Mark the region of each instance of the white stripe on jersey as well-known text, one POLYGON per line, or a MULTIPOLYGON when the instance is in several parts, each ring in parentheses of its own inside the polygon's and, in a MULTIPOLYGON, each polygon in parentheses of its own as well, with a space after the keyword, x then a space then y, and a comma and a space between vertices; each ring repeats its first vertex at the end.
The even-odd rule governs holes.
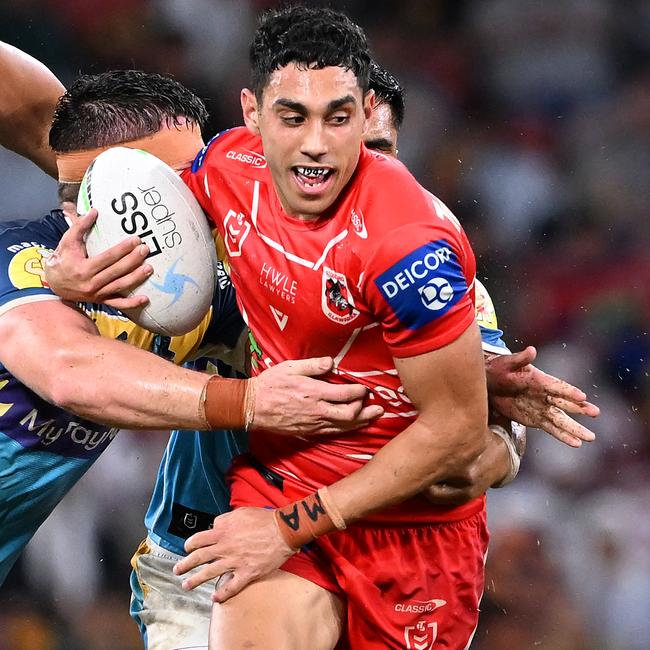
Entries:
POLYGON ((253 196, 251 211, 251 221, 258 235, 267 245, 281 253, 289 260, 296 263, 311 269, 316 270, 323 264, 328 253, 334 246, 347 237, 348 233, 347 228, 326 243, 321 255, 317 261, 313 262, 305 259, 288 251, 278 242, 261 232, 257 222, 259 202, 260 181, 254 181, 253 196))

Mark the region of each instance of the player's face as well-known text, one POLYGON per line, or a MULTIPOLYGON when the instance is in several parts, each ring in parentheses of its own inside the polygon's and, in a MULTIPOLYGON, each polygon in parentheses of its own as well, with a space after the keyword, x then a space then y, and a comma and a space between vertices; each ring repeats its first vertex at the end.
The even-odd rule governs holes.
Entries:
POLYGON ((393 157, 397 157, 397 143, 398 133, 394 123, 393 115, 391 107, 385 103, 375 103, 372 114, 367 123, 367 127, 362 139, 368 148, 379 151, 393 157))
POLYGON ((273 72, 263 92, 262 100, 260 104, 250 90, 242 90, 242 104, 245 120, 249 129, 261 135, 265 155, 279 198, 286 212, 295 217, 310 219, 320 216, 333 204, 352 176, 358 161, 362 136, 372 111, 373 93, 368 93, 364 97, 353 72, 339 67, 328 67, 321 69, 300 69, 293 63, 273 72))

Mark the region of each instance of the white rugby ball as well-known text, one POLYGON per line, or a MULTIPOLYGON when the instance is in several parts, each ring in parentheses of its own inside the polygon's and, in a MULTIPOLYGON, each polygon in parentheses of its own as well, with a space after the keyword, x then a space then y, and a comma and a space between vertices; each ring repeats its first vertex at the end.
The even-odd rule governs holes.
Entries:
POLYGON ((98 209, 98 219, 86 238, 88 256, 96 255, 130 236, 137 235, 150 249, 147 261, 153 268, 153 274, 141 285, 125 295, 144 294, 150 299, 146 307, 124 311, 130 320, 153 332, 172 336, 186 334, 199 324, 211 305, 216 285, 216 251, 208 222, 195 197, 173 169, 156 157, 144 151, 117 146, 101 153, 86 170, 80 189, 77 208, 80 214, 86 214, 90 208, 98 209))

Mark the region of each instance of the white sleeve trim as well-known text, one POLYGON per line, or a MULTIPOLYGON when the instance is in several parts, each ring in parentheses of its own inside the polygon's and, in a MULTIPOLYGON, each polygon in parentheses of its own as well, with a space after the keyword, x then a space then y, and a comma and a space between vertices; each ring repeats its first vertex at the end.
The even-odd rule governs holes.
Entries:
POLYGON ((0 316, 16 307, 34 302, 49 301, 54 300, 61 301, 60 297, 54 294, 37 294, 29 296, 24 296, 11 301, 0 306, 0 316))

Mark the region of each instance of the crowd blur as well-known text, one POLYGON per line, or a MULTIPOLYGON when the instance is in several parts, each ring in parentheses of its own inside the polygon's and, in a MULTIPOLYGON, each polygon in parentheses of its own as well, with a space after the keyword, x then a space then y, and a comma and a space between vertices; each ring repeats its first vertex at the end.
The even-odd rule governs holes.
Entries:
MULTIPOLYGON (((647 224, 650 157, 650 4, 641 0, 566 0, 557 3, 534 0, 386 0, 352 0, 327 4, 346 9, 368 32, 376 59, 394 73, 407 89, 407 110, 398 153, 421 182, 449 205, 467 229, 477 256, 480 276, 491 292, 511 349, 537 345, 539 366, 585 389, 603 412, 593 426, 599 440, 574 451, 537 431, 529 432, 528 450, 520 476, 513 485, 489 495, 492 536, 480 625, 473 647, 479 650, 643 650, 650 640, 650 366, 648 361, 650 310, 650 229, 647 224)), ((140 648, 135 626, 128 620, 128 560, 144 531, 141 520, 166 436, 125 434, 120 437, 38 534, 0 593, 0 650, 119 649, 140 648)), ((205 99, 211 112, 210 133, 240 123, 239 90, 247 82, 247 45, 258 11, 277 3, 264 0, 0 0, 0 38, 43 60, 67 84, 79 73, 131 67, 173 74, 205 99)), ((55 205, 55 185, 32 165, 0 149, 0 218, 35 217, 55 205)))

